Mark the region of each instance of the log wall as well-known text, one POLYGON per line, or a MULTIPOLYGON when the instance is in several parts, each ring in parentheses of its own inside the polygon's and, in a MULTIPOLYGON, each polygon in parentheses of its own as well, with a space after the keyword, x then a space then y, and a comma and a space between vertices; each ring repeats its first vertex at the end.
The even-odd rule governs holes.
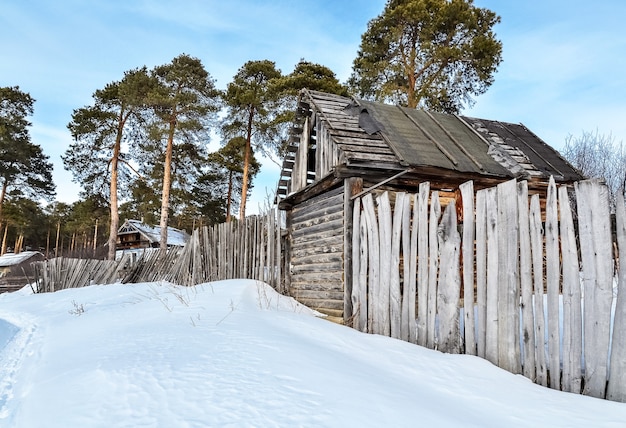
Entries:
POLYGON ((343 235, 344 219, 344 189, 340 187, 296 206, 287 214, 289 227, 288 233, 289 251, 286 259, 290 261, 287 288, 288 293, 302 303, 332 317, 342 317, 344 308, 343 277, 344 239, 343 235))

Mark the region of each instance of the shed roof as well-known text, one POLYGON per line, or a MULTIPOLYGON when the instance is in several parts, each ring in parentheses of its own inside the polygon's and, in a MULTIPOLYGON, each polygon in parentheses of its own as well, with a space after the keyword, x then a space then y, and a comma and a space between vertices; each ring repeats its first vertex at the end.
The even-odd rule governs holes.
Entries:
POLYGON ((401 162, 409 166, 432 166, 457 171, 507 177, 510 172, 488 154, 489 143, 478 135, 456 116, 360 100, 357 102, 361 107, 359 123, 373 131, 379 131, 401 162))
POLYGON ((24 251, 16 254, 12 253, 7 253, 1 256, 0 257, 0 268, 16 266, 22 263, 37 255, 43 256, 43 254, 37 251, 24 251))
MULTIPOLYGON (((552 175, 557 182, 572 182, 584 179, 583 175, 569 164, 560 154, 523 125, 424 111, 303 89, 300 95, 299 114, 314 115, 317 121, 323 124, 324 137, 333 141, 339 154, 336 158, 349 168, 363 168, 398 170, 407 168, 432 174, 445 173, 448 178, 483 177, 487 180, 500 180, 512 178, 528 179, 538 184, 545 183, 552 175)), ((299 136, 294 136, 283 163, 277 193, 278 198, 291 194, 290 182, 300 141, 299 136)), ((301 130, 300 125, 295 125, 294 131, 301 130)))

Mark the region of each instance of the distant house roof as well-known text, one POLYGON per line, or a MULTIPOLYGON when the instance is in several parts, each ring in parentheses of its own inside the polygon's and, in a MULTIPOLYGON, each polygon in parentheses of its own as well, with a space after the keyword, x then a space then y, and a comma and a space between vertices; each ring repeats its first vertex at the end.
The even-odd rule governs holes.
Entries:
MULTIPOLYGON (((161 226, 150 226, 138 220, 126 220, 118 230, 118 237, 120 236, 139 233, 145 240, 152 244, 160 242, 161 226)), ((184 246, 189 236, 184 231, 168 226, 167 231, 168 229, 167 244, 169 246, 184 246)))
POLYGON ((1 256, 0 257, 0 268, 4 268, 9 267, 16 266, 38 255, 43 257, 43 254, 37 251, 25 251, 17 254, 11 253, 7 253, 1 256))

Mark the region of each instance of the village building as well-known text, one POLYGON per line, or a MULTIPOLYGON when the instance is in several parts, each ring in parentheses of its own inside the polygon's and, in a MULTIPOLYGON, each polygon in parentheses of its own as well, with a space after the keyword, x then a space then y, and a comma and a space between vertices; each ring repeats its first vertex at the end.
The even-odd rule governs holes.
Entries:
MULTIPOLYGON (((147 249, 158 249, 160 245, 160 236, 161 230, 160 226, 151 226, 146 224, 139 220, 134 220, 125 220, 118 230, 116 250, 116 258, 120 259, 123 254, 131 254, 136 255, 142 253, 147 249)), ((167 244, 168 248, 175 247, 184 247, 186 243, 189 239, 189 235, 184 231, 168 226, 167 244)))
POLYGON ((20 288, 33 281, 33 269, 30 264, 37 261, 45 260, 45 256, 40 252, 36 251, 25 251, 18 253, 6 253, 0 257, 0 292, 9 291, 13 291, 20 288))
POLYGON ((553 149, 523 125, 424 111, 306 90, 300 92, 297 119, 283 164, 277 191, 278 207, 286 212, 285 261, 285 290, 301 302, 339 321, 346 321, 352 314, 350 297, 346 290, 352 279, 352 200, 366 193, 379 194, 386 190, 415 193, 421 183, 428 182, 431 190, 438 191, 444 207, 449 200, 459 200, 459 185, 472 180, 475 190, 492 187, 512 179, 526 180, 529 194, 541 194, 543 204, 550 177, 560 184, 571 184, 582 179, 582 175, 553 149))

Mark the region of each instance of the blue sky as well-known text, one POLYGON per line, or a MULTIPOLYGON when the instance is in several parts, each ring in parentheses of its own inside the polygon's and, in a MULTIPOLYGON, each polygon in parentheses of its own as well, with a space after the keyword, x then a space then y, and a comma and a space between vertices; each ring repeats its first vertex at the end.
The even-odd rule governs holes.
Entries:
MULTIPOLYGON (((34 143, 41 145, 54 164, 58 201, 69 202, 76 200, 79 188, 63 168, 60 156, 72 141, 66 126, 74 109, 90 104, 92 92, 122 77, 124 71, 145 65, 149 68, 169 62, 182 52, 200 58, 219 88, 224 88, 241 65, 249 60, 266 59, 273 60, 284 73, 289 73, 300 58, 329 66, 342 82, 347 79, 367 22, 382 11, 385 0, 175 0, 58 0, 4 0, 0 6, 0 86, 18 86, 36 99, 31 135, 34 143)), ((617 141, 626 140, 626 39, 625 31, 626 3, 621 0, 567 0, 522 1, 474 0, 475 5, 493 10, 503 18, 495 30, 504 47, 503 61, 488 92, 477 98, 475 106, 462 112, 467 115, 524 124, 553 147, 561 149, 568 134, 578 135, 585 131, 611 132, 617 141)), ((279 168, 267 162, 256 181, 249 207, 255 211, 278 182, 279 168)), ((211 147, 220 147, 216 139, 211 147)))

